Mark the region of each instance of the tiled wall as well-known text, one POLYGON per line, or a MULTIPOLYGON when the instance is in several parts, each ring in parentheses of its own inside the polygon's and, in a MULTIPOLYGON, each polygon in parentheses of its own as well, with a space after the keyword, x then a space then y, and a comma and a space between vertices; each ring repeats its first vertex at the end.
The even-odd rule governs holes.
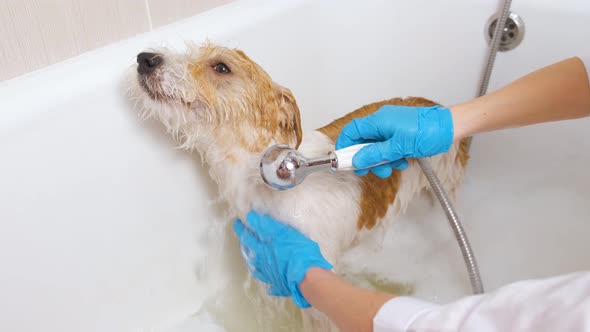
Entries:
POLYGON ((0 0, 0 81, 26 73, 104 45, 150 30, 182 18, 188 17, 234 0, 0 0))

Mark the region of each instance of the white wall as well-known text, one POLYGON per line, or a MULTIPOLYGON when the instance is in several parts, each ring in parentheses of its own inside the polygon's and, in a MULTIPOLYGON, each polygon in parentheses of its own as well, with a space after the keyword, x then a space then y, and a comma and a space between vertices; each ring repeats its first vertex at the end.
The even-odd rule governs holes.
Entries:
POLYGON ((123 1, 115 0, 94 1, 90 0, 30 0, 26 1, 12 0, 4 0, 0 13, 0 52, 2 56, 0 60, 0 82, 44 67, 80 54, 154 29, 175 21, 198 14, 207 10, 227 3, 232 0, 127 0, 123 1))

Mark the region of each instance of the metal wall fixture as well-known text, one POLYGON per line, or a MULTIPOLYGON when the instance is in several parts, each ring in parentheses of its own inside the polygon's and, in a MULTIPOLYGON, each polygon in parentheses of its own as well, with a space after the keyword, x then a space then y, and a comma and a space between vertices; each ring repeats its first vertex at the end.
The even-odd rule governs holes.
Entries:
MULTIPOLYGON (((500 39, 499 51, 503 52, 511 50, 517 47, 523 39, 525 34, 525 27, 524 22, 520 16, 512 12, 510 12, 503 29, 500 39)), ((490 44, 500 15, 496 13, 489 18, 486 24, 484 33, 488 44, 490 44)))

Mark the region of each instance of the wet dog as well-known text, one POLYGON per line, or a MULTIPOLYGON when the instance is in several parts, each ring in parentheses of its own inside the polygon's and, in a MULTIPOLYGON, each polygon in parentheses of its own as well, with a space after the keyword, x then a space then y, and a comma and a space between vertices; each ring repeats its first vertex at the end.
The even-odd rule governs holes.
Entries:
MULTIPOLYGON (((218 186, 221 198, 228 204, 231 216, 243 218, 252 209, 267 214, 296 228, 318 243, 326 259, 336 265, 342 252, 362 240, 363 234, 377 231, 401 214, 416 195, 429 188, 416 160, 410 160, 408 169, 395 172, 390 178, 382 179, 370 174, 360 177, 351 172, 339 172, 331 175, 313 174, 296 188, 282 192, 273 191, 264 184, 260 177, 259 168, 260 158, 265 149, 274 144, 286 144, 299 150, 308 157, 323 155, 334 149, 334 144, 342 127, 353 119, 371 114, 386 104, 413 106, 434 106, 434 102, 421 98, 391 99, 367 105, 317 130, 303 133, 299 109, 292 93, 272 80, 268 74, 242 51, 209 44, 201 46, 192 46, 183 54, 164 49, 141 53, 137 56, 137 67, 130 84, 132 93, 147 116, 158 120, 183 148, 199 153, 209 166, 209 174, 218 186)), ((454 144, 448 153, 431 158, 432 165, 440 177, 444 187, 452 193, 460 188, 468 156, 463 144, 454 144)), ((310 310, 302 310, 304 330, 323 330, 333 328, 325 318, 310 310)))

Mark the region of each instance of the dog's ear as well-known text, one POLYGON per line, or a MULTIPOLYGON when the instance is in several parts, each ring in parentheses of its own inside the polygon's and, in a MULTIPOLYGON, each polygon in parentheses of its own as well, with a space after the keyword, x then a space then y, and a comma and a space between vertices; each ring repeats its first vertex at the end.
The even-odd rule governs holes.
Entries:
POLYGON ((278 95, 279 101, 279 116, 280 124, 283 128, 284 132, 291 133, 296 137, 296 149, 298 148, 302 140, 302 132, 300 112, 294 97, 289 89, 283 87, 275 83, 274 84, 275 90, 278 95))

